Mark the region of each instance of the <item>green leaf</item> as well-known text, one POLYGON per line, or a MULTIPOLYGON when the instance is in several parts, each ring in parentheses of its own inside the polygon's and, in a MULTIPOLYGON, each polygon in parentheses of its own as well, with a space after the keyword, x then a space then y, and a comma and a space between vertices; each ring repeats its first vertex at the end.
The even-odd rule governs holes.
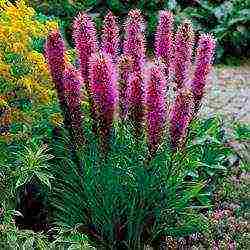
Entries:
POLYGON ((50 179, 53 178, 52 175, 47 174, 40 172, 35 172, 35 174, 41 182, 41 183, 45 185, 51 189, 51 186, 50 179))
POLYGON ((22 246, 22 250, 34 250, 35 249, 34 246, 35 239, 32 237, 31 237, 27 239, 22 246))
POLYGON ((18 179, 16 183, 15 188, 16 189, 21 186, 25 184, 32 178, 32 174, 31 174, 28 172, 22 172, 18 178, 18 179))

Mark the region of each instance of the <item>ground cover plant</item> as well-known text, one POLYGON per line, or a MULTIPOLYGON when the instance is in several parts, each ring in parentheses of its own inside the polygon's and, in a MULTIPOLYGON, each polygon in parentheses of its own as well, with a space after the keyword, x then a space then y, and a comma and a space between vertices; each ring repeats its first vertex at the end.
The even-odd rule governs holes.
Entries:
MULTIPOLYGON (((57 93, 58 103, 64 123, 57 123, 53 131, 41 137, 33 134, 29 140, 4 144, 5 153, 1 160, 0 176, 1 180, 0 213, 0 248, 17 249, 21 246, 26 249, 142 249, 146 246, 170 249, 181 245, 189 248, 197 244, 209 249, 222 247, 247 249, 245 224, 237 218, 235 214, 243 211, 236 208, 220 207, 217 202, 235 200, 239 206, 246 206, 244 191, 247 185, 246 173, 248 164, 237 151, 232 148, 229 136, 225 133, 222 120, 217 116, 204 120, 199 118, 199 111, 206 88, 206 80, 211 69, 216 45, 215 39, 210 34, 202 34, 196 40, 191 21, 184 20, 175 30, 173 13, 166 11, 160 11, 155 37, 154 57, 147 57, 147 46, 145 36, 145 23, 141 13, 137 8, 129 12, 124 25, 124 37, 120 37, 116 17, 109 11, 103 22, 102 33, 98 36, 93 19, 84 12, 79 13, 74 20, 73 29, 73 39, 76 49, 76 58, 70 62, 67 58, 67 45, 60 31, 56 29, 49 33, 44 48, 44 55, 57 93), (231 174, 237 170, 244 190, 240 190, 231 174), (241 197, 235 198, 239 192, 241 197), (235 229, 233 234, 231 228, 235 229)), ((247 140, 249 131, 246 126, 236 126, 234 139, 247 140)))

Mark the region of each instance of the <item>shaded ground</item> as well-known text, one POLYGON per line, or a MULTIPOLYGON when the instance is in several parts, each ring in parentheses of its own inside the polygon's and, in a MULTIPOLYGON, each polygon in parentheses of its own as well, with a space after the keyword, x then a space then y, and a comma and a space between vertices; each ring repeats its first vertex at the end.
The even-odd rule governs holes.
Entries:
POLYGON ((202 109, 202 114, 206 116, 211 114, 218 113, 223 115, 228 120, 235 120, 250 124, 250 64, 239 67, 216 67, 211 74, 206 97, 203 99, 204 103, 202 109))

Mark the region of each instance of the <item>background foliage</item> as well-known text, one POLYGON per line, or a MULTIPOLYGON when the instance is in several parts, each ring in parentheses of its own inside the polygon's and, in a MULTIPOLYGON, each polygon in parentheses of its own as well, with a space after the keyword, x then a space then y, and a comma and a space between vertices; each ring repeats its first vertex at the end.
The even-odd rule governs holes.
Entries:
POLYGON ((152 43, 154 38, 153 35, 156 26, 158 11, 164 9, 169 9, 175 13, 177 21, 187 18, 192 20, 195 29, 197 33, 202 32, 206 32, 213 33, 217 39, 218 43, 217 48, 217 62, 228 62, 230 57, 248 56, 250 52, 249 50, 250 40, 250 32, 248 28, 250 24, 250 5, 249 1, 241 0, 223 0, 219 1, 211 0, 196 0, 192 1, 168 0, 164 1, 160 0, 146 1, 138 0, 134 1, 116 0, 109 1, 89 0, 74 0, 76 1, 60 0, 55 1, 50 0, 42 1, 38 0, 34 1, 29 0, 29 4, 34 7, 37 12, 50 16, 59 17, 62 21, 62 25, 65 30, 67 39, 71 42, 71 25, 73 17, 80 11, 85 10, 95 18, 98 27, 100 27, 102 18, 110 9, 113 13, 121 18, 125 17, 130 9, 135 8, 142 9, 148 24, 147 34, 148 42, 152 43))

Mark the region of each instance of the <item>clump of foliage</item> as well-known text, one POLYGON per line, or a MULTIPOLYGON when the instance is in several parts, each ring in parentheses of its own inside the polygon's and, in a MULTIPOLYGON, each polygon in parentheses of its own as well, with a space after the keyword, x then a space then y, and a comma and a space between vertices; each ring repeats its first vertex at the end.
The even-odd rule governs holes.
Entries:
POLYGON ((94 21, 85 13, 81 13, 75 18, 73 36, 78 57, 79 69, 64 60, 65 47, 63 39, 58 30, 51 32, 46 41, 45 51, 51 73, 57 92, 60 105, 64 118, 64 131, 61 138, 54 138, 52 142, 52 151, 55 156, 51 170, 56 179, 51 193, 52 221, 72 227, 78 224, 78 231, 88 234, 98 244, 109 249, 142 249, 144 244, 157 245, 162 237, 169 235, 175 237, 187 236, 197 231, 208 231, 206 219, 199 211, 200 208, 207 208, 211 206, 209 192, 211 188, 209 178, 225 170, 224 163, 232 151, 223 145, 223 137, 220 132, 220 123, 215 118, 202 123, 196 119, 204 92, 207 77, 211 68, 215 44, 213 37, 209 35, 201 35, 198 42, 193 75, 190 71, 194 38, 191 22, 184 21, 175 34, 173 28, 173 18, 171 12, 161 11, 156 34, 155 51, 156 56, 152 63, 146 56, 145 23, 139 10, 131 10, 125 22, 124 41, 119 40, 116 18, 110 12, 105 19, 101 44, 99 47, 94 21), (171 91, 174 96, 171 105, 168 95, 171 91), (80 106, 82 93, 86 105, 80 106), (68 134, 68 140, 63 136, 68 134))
POLYGON ((1 24, 0 31, 0 69, 1 73, 0 80, 0 132, 1 140, 9 142, 16 139, 19 140, 30 136, 31 128, 35 130, 39 123, 44 120, 45 114, 40 111, 46 110, 46 116, 48 119, 48 107, 51 107, 55 101, 53 87, 52 83, 43 54, 43 43, 49 31, 57 27, 57 23, 49 20, 38 20, 35 11, 31 8, 26 6, 24 1, 19 1, 16 5, 12 4, 8 1, 1 1, 0 6, 0 20, 1 24))
POLYGON ((180 16, 185 16, 191 18, 194 24, 196 31, 201 32, 212 32, 217 39, 218 43, 217 55, 217 59, 227 62, 224 57, 228 55, 235 56, 235 57, 242 56, 246 56, 249 54, 250 34, 249 29, 247 28, 250 24, 250 5, 249 1, 239 0, 232 0, 230 1, 197 1, 196 6, 189 6, 185 8, 180 12, 180 16))
POLYGON ((36 140, 26 141, 25 145, 18 144, 14 147, 13 145, 5 145, 9 153, 5 165, 1 158, 0 173, 0 249, 39 249, 43 250, 48 249, 55 249, 59 248, 70 249, 73 247, 76 249, 95 249, 89 245, 89 241, 85 234, 80 233, 74 228, 53 227, 53 233, 44 233, 49 230, 48 226, 46 206, 46 196, 45 192, 49 192, 53 178, 49 172, 50 159, 54 157, 48 152, 49 148, 36 140))
POLYGON ((67 230, 59 228, 56 230, 57 232, 55 239, 51 240, 45 234, 41 233, 36 233, 30 230, 20 230, 16 227, 15 222, 13 219, 14 216, 23 216, 15 210, 9 210, 5 208, 1 207, 0 210, 0 245, 1 249, 20 249, 26 250, 35 249, 39 250, 60 249, 77 249, 94 250, 95 248, 90 245, 88 238, 84 235, 80 233, 75 229, 68 228, 67 230))

